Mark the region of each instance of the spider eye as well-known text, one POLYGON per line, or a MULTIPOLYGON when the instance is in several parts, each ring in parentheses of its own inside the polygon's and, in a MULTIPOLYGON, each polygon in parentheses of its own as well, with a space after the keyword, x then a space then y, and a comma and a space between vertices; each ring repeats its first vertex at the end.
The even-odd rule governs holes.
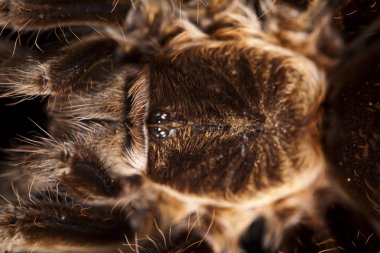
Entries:
POLYGON ((169 113, 165 112, 161 110, 158 110, 152 114, 148 121, 148 124, 163 124, 167 123, 170 117, 169 113))
POLYGON ((151 129, 151 136, 152 134, 155 138, 160 139, 164 139, 168 137, 169 135, 169 131, 167 129, 160 127, 156 127, 151 129))
POLYGON ((170 122, 172 118, 170 114, 164 111, 160 110, 155 110, 150 116, 147 121, 148 126, 150 126, 149 129, 151 136, 158 139, 165 139, 169 137, 170 135, 170 131, 171 127, 170 126, 170 122))

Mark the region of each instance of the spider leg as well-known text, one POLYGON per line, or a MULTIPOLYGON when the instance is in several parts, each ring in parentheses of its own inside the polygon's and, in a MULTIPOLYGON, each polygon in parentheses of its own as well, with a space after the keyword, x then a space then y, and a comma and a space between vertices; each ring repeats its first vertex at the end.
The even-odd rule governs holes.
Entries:
MULTIPOLYGON (((52 142, 44 140, 37 146, 29 146, 19 147, 13 151, 14 157, 10 163, 9 168, 11 179, 19 181, 19 186, 24 192, 29 191, 33 191, 33 189, 42 189, 59 185, 63 187, 68 191, 73 194, 84 198, 89 197, 117 197, 122 191, 121 182, 109 174, 112 166, 109 161, 102 157, 100 152, 94 147, 89 147, 79 143, 63 142, 52 142)), ((31 140, 29 141, 37 143, 37 141, 31 140)))
POLYGON ((334 20, 334 15, 342 1, 328 1, 324 0, 320 1, 299 1, 292 4, 281 1, 261 0, 263 1, 254 1, 258 12, 258 16, 261 21, 265 32, 274 35, 284 47, 289 47, 293 50, 302 54, 314 60, 318 65, 324 69, 331 69, 336 65, 343 49, 343 42, 333 24, 334 20), (293 18, 289 20, 289 11, 294 14, 293 18))
POLYGON ((3 96, 31 96, 71 94, 83 94, 104 89, 104 86, 108 85, 109 73, 113 71, 117 72, 118 68, 122 68, 123 62, 128 55, 135 53, 135 47, 128 52, 122 52, 115 40, 109 39, 88 38, 82 41, 77 42, 56 50, 51 50, 41 55, 31 52, 22 59, 15 57, 3 63, 3 67, 0 74, 1 85, 3 90, 9 90, 3 96))
POLYGON ((57 252, 76 252, 84 250, 87 252, 104 252, 113 252, 119 247, 126 237, 131 237, 144 231, 149 223, 150 214, 134 210, 132 207, 123 208, 123 210, 117 210, 108 206, 96 205, 98 206, 90 206, 83 204, 79 204, 65 195, 52 193, 51 195, 47 195, 31 196, 28 201, 20 200, 18 204, 9 203, 0 206, 0 248, 12 252, 20 252, 20 250, 30 250, 37 246, 38 250, 47 250, 57 252))
POLYGON ((132 5, 130 0, 121 0, 117 1, 109 0, 83 0, 79 1, 71 0, 62 2, 58 0, 51 1, 47 0, 40 0, 36 1, 26 0, 0 0, 0 24, 3 25, 7 24, 17 29, 31 28, 36 29, 43 28, 45 29, 55 27, 62 25, 102 24, 106 24, 108 25, 123 22, 132 5))

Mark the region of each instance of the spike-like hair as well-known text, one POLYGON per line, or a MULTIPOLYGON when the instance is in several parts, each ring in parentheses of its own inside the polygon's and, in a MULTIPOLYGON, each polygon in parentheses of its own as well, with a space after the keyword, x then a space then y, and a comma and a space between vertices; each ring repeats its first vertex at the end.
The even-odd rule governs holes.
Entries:
MULTIPOLYGON (((305 1, 295 4, 291 1, 234 1, 96 0, 67 1, 35 0, 0 0, 0 27, 3 34, 0 40, 0 97, 25 100, 41 97, 47 99, 46 112, 49 119, 42 137, 25 137, 20 145, 10 148, 8 161, 1 169, 10 187, 2 187, 1 197, 5 200, 0 207, 0 249, 9 252, 29 251, 38 252, 149 252, 243 252, 248 249, 240 242, 252 225, 261 220, 265 220, 265 232, 259 244, 267 250, 285 250, 284 233, 302 223, 315 231, 326 226, 323 219, 328 204, 338 202, 352 203, 348 195, 333 181, 321 145, 322 106, 328 87, 327 74, 336 67, 344 48, 343 40, 335 31, 333 16, 339 11, 338 1, 305 1)), ((329 232, 315 233, 323 240, 330 236, 329 232)))

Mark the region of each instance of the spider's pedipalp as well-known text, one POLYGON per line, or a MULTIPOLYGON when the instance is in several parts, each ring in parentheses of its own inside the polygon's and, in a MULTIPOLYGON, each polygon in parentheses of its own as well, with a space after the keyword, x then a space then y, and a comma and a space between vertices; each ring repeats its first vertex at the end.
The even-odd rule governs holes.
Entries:
POLYGON ((36 146, 26 146, 14 151, 15 156, 9 167, 10 173, 14 175, 13 178, 21 190, 32 192, 39 189, 51 188, 60 186, 73 195, 82 198, 117 197, 123 190, 119 180, 110 175, 112 164, 108 160, 103 157, 103 154, 94 147, 89 147, 83 144, 70 142, 64 142, 47 140, 43 140, 39 143, 34 141, 36 146))

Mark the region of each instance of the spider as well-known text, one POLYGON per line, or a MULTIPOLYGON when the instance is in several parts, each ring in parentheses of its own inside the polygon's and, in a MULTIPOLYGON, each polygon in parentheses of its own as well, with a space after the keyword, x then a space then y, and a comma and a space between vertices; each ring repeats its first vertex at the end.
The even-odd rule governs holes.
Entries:
MULTIPOLYGON (((8 150, 7 162, 2 163, 2 176, 0 216, 0 249, 4 252, 249 252, 254 248, 243 240, 261 229, 265 231, 257 244, 262 251, 297 251, 301 246, 294 242, 298 229, 310 231, 315 251, 349 251, 332 238, 325 216, 333 202, 357 210, 358 217, 367 217, 365 243, 365 249, 379 251, 378 196, 378 172, 373 171, 378 164, 378 98, 373 87, 365 91, 371 97, 370 116, 362 116, 371 124, 361 136, 366 139, 363 156, 354 161, 370 167, 355 180, 366 183, 367 202, 350 193, 353 188, 347 188, 347 175, 355 171, 350 161, 356 156, 345 150, 351 139, 341 139, 337 131, 364 130, 342 116, 339 105, 348 105, 345 74, 360 65, 360 61, 345 65, 343 61, 365 45, 370 45, 367 52, 379 53, 372 36, 366 36, 347 46, 334 24, 334 16, 345 4, 338 1, 284 1, 274 2, 266 0, 161 1, 101 0, 60 1, 44 0, 0 0, 0 23, 2 30, 0 84, 1 97, 21 101, 40 99, 45 106, 47 118, 39 128, 41 133, 32 137, 21 137, 21 142, 8 150)), ((378 35, 379 26, 375 21, 371 31, 378 35)))

